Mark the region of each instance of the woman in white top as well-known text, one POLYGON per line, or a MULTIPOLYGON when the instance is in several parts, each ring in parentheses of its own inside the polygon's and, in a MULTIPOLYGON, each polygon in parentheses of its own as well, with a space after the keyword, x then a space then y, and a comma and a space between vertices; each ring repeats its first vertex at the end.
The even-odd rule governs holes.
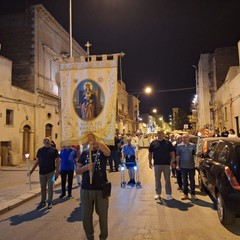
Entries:
POLYGON ((229 129, 228 133, 229 131, 228 137, 231 138, 235 138, 238 136, 234 133, 236 132, 232 129, 229 129))

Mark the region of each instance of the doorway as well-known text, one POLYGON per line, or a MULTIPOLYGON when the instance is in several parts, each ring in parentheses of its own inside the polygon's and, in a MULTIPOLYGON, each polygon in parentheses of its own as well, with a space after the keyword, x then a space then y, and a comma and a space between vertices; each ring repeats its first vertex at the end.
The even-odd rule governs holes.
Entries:
POLYGON ((23 128, 23 145, 22 156, 22 160, 25 161, 25 155, 26 153, 30 153, 30 135, 31 127, 29 125, 25 125, 23 128))
POLYGON ((11 142, 9 141, 2 141, 4 142, 0 142, 0 165, 3 166, 8 166, 12 165, 12 161, 11 148, 11 142))

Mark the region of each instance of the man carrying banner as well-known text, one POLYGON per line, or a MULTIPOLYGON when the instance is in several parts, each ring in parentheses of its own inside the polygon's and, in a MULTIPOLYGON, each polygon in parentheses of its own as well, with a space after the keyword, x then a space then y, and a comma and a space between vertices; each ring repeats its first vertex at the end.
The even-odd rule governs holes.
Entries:
POLYGON ((99 239, 107 239, 108 235, 108 213, 109 199, 108 197, 104 198, 103 193, 103 189, 102 184, 107 182, 106 166, 107 162, 107 158, 110 154, 110 149, 102 142, 97 142, 93 134, 88 135, 89 149, 83 151, 78 161, 76 172, 76 174, 82 174, 81 197, 81 205, 82 211, 83 227, 88 240, 93 240, 94 238, 93 216, 94 206, 95 204, 95 210, 99 217, 100 233, 99 239))

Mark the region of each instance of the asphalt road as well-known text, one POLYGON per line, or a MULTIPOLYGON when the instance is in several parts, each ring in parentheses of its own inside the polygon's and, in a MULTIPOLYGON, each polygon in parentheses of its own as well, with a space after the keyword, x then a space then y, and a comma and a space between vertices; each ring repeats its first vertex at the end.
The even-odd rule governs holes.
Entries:
MULTIPOLYGON (((219 221, 211 200, 206 194, 201 193, 197 187, 196 195, 200 199, 196 201, 186 200, 181 200, 182 193, 177 190, 176 178, 172 178, 173 200, 169 201, 165 200, 165 192, 162 193, 163 201, 154 201, 154 181, 153 170, 148 168, 147 151, 145 148, 140 151, 140 180, 142 184, 142 188, 129 187, 121 188, 120 183, 120 172, 115 172, 108 175, 113 185, 109 211, 109 240, 143 240, 147 239, 160 240, 193 240, 197 239, 216 240, 230 240, 239 239, 240 235, 240 219, 237 219, 235 224, 227 228, 221 225, 219 221)), ((0 240, 39 240, 46 239, 57 240, 61 239, 68 240, 82 240, 86 239, 82 226, 81 219, 81 209, 79 205, 79 190, 76 185, 76 179, 74 185, 73 198, 69 199, 59 199, 60 190, 59 187, 55 189, 54 202, 53 208, 49 210, 45 208, 41 210, 35 210, 40 197, 33 199, 12 210, 1 215, 0 224, 0 240)), ((99 231, 97 216, 94 213, 95 239, 98 239, 99 231)))

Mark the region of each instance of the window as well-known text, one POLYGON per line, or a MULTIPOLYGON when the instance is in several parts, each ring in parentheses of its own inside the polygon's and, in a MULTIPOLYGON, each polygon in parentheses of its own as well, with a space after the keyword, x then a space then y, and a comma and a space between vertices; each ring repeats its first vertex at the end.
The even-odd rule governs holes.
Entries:
POLYGON ((229 149, 228 145, 225 145, 219 152, 218 158, 218 162, 225 163, 227 158, 228 158, 229 153, 229 149))
POLYGON ((51 124, 46 124, 45 129, 45 137, 51 137, 52 135, 52 131, 53 125, 51 124))
POLYGON ((13 123, 13 119, 14 111, 10 109, 7 109, 6 112, 6 125, 11 125, 12 127, 13 123))

